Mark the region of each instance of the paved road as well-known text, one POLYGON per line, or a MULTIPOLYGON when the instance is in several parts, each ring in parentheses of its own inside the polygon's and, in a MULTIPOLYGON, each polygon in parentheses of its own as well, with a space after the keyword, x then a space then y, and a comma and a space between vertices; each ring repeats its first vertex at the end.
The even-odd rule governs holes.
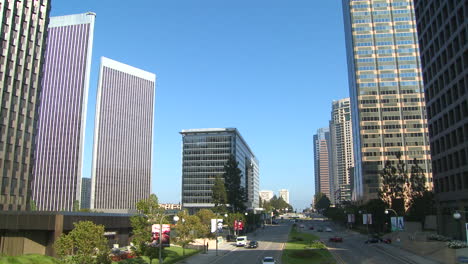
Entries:
MULTIPOLYGON (((271 256, 275 258, 277 264, 281 264, 281 257, 283 246, 287 239, 291 225, 290 223, 284 224, 270 226, 266 226, 265 229, 260 229, 252 234, 248 234, 248 240, 255 240, 259 242, 259 247, 255 249, 251 249, 240 247, 236 247, 234 242, 229 244, 224 243, 220 247, 220 251, 217 257, 213 255, 211 257, 206 255, 200 254, 184 261, 181 263, 196 264, 251 264, 261 264, 264 256, 271 256)), ((212 249, 209 254, 213 254, 212 249)))
POLYGON ((404 264, 415 263, 403 257, 399 254, 395 254, 395 251, 391 252, 385 249, 384 244, 366 244, 363 242, 367 240, 367 236, 351 231, 327 221, 312 220, 304 222, 304 231, 307 232, 312 233, 319 236, 321 240, 325 242, 329 250, 334 256, 338 264, 348 263, 365 264, 404 264), (329 242, 329 238, 336 235, 343 237, 343 242, 341 243, 329 242), (319 226, 325 230, 326 226, 331 228, 333 232, 318 232, 316 231, 319 226), (310 226, 314 226, 315 231, 309 230, 310 226))

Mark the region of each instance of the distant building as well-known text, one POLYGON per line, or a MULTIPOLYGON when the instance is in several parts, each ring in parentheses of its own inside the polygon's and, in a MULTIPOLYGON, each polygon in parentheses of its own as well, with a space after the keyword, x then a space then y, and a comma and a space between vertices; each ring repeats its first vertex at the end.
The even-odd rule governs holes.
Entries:
POLYGON ((259 207, 259 164, 254 154, 236 128, 214 128, 210 129, 190 129, 181 131, 183 144, 182 171, 182 207, 192 213, 200 209, 213 207, 211 189, 217 176, 223 177, 224 167, 230 155, 235 157, 241 172, 241 184, 247 191, 247 207, 253 209, 259 207))
POLYGON ((343 6, 351 108, 352 117, 355 164, 354 174, 355 184, 354 192, 357 200, 366 201, 376 198, 381 185, 380 175, 387 161, 396 162, 398 153, 402 154, 402 159, 409 171, 413 165, 419 165, 432 187, 431 162, 425 106, 424 91, 422 79, 416 25, 414 14, 413 0, 383 1, 364 0, 360 1, 342 0, 343 6))
POLYGON ((47 28, 49 21, 50 1, 42 0, 6 1, 2 0, 0 6, 1 39, 2 43, 0 58, 0 175, 0 211, 19 211, 26 210, 30 207, 31 195, 32 172, 34 161, 35 135, 38 117, 38 108, 40 101, 41 84, 43 76, 43 69, 46 44, 47 28))
POLYGON ((315 189, 315 193, 323 193, 331 200, 332 198, 330 186, 329 160, 330 144, 330 138, 329 127, 318 129, 317 133, 314 137, 314 155, 315 189))
POLYGON ((286 189, 283 189, 279 190, 279 197, 281 197, 285 202, 289 204, 289 191, 286 189))
POLYGON ((263 190, 259 192, 260 198, 263 200, 261 201, 265 201, 269 202, 272 199, 274 195, 273 191, 269 190, 263 190))
POLYGON ((89 178, 82 178, 81 187, 81 206, 79 206, 83 209, 88 209, 90 208, 91 192, 91 179, 89 178))
POLYGON ((180 203, 178 204, 173 204, 167 203, 169 204, 159 204, 160 207, 165 209, 166 210, 181 210, 181 206, 182 207, 180 203))
POLYGON ((331 192, 333 200, 333 204, 338 204, 344 201, 351 201, 351 187, 350 168, 354 166, 353 144, 352 127, 350 103, 349 97, 341 100, 333 101, 332 106, 330 126, 330 143, 331 148, 330 159, 331 192))
POLYGON ((66 16, 51 17, 49 23, 41 98, 36 144, 36 155, 33 173, 34 179, 32 187, 32 194, 38 211, 71 211, 75 201, 80 201, 82 172, 84 149, 85 126, 89 84, 95 13, 86 13, 66 16))
POLYGON ((467 1, 453 0, 414 0, 424 81, 426 101, 434 180, 434 188, 438 219, 438 233, 466 241, 465 225, 468 221, 468 167, 468 43, 467 39, 468 17, 468 6, 467 1), (452 215, 456 210, 460 211, 462 216, 460 220, 453 219, 452 215))
POLYGON ((151 190, 151 179, 153 124, 154 101, 156 76, 152 73, 103 57, 101 63, 96 105, 95 131, 94 138, 92 176, 91 209, 113 213, 122 213, 136 211, 136 202, 149 197, 151 190))

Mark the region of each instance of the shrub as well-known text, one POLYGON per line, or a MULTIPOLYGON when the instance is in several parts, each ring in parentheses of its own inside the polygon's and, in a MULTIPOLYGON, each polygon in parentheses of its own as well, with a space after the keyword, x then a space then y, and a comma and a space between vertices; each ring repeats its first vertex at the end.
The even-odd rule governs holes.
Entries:
POLYGON ((455 249, 465 248, 468 247, 466 242, 457 240, 452 240, 454 241, 447 242, 447 246, 450 248, 455 249))

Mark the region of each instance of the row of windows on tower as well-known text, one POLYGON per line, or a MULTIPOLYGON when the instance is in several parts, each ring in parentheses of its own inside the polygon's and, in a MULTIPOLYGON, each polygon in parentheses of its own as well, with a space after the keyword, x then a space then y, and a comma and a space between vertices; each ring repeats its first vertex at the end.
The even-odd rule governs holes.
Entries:
MULTIPOLYGON (((432 82, 427 91, 428 96, 426 97, 428 102, 427 105, 428 118, 431 119, 438 114, 442 112, 455 102, 457 101, 468 92, 468 76, 465 76, 465 78, 459 80, 458 82, 454 82, 450 84, 445 86, 437 81, 432 82), (441 90, 445 90, 444 92, 441 90)), ((459 103, 456 107, 460 107, 459 103)))
POLYGON ((463 174, 459 173, 444 177, 439 179, 435 179, 434 182, 434 189, 436 193, 438 193, 460 191, 468 189, 468 172, 463 172, 463 174))
POLYGON ((435 120, 429 125, 429 131, 431 137, 435 137, 444 131, 454 127, 460 122, 464 120, 468 115, 468 103, 466 100, 452 108, 442 115, 442 114, 435 120))
POLYGON ((466 124, 462 127, 455 128, 443 135, 436 137, 431 137, 431 148, 433 151, 433 155, 436 156, 440 153, 443 153, 453 148, 457 148, 461 144, 468 141, 468 124, 466 124))

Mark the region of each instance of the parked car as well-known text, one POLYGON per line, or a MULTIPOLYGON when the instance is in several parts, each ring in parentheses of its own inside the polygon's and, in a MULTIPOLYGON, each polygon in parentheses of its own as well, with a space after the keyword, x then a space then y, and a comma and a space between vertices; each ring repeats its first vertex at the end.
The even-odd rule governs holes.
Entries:
POLYGON ((276 221, 272 221, 273 226, 274 225, 278 225, 279 223, 276 221))
POLYGON ((329 240, 331 242, 343 242, 343 238, 338 236, 333 236, 335 237, 330 237, 329 240))
POLYGON ((332 232, 332 229, 330 227, 326 227, 325 230, 325 232, 332 232))
POLYGON ((272 257, 264 257, 263 260, 262 264, 273 264, 271 263, 275 264, 276 262, 274 258, 272 257))
POLYGON ((247 248, 257 248, 258 246, 258 242, 256 241, 250 241, 247 246, 247 248))

